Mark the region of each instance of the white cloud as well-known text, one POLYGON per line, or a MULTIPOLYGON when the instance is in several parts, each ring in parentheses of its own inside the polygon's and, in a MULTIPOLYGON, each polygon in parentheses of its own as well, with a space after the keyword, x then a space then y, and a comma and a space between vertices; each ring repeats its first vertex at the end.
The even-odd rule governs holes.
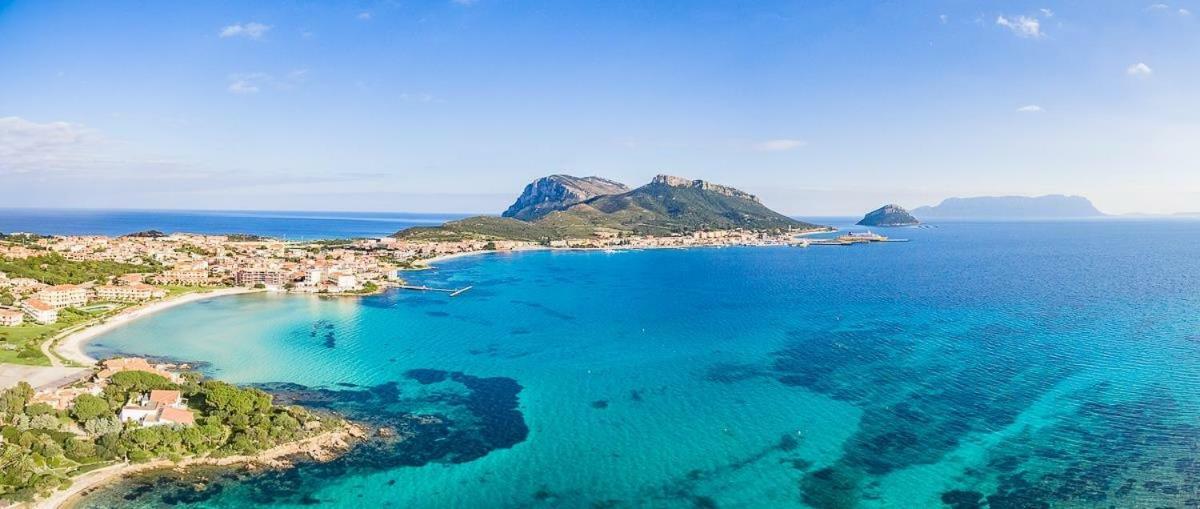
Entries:
POLYGON ((1191 11, 1185 8, 1178 9, 1178 13, 1182 16, 1189 16, 1192 14, 1191 11))
POLYGON ((372 19, 372 13, 365 11, 364 12, 360 12, 356 17, 360 20, 364 21, 368 21, 372 19))
POLYGON ((230 81, 227 90, 232 93, 237 94, 257 94, 261 89, 261 85, 266 82, 270 77, 263 73, 244 73, 238 74, 230 75, 229 79, 230 81))
POLYGON ((79 124, 66 122, 51 122, 41 123, 13 116, 0 118, 0 176, 38 179, 52 176, 87 179, 121 174, 138 176, 143 175, 158 177, 179 171, 179 164, 161 159, 132 154, 121 144, 104 138, 96 131, 79 124))
POLYGON ((1043 8, 1038 10, 1047 18, 1053 17, 1054 16, 1054 12, 1050 9, 1046 8, 1043 8))
POLYGON ((939 23, 944 24, 948 23, 948 19, 949 19, 948 15, 944 14, 940 14, 938 18, 939 18, 939 23))
POLYGON ((251 39, 259 39, 269 31, 271 26, 256 22, 250 22, 243 24, 235 24, 224 27, 219 33, 220 38, 243 37, 251 39))
POLYGON ((237 73, 229 75, 227 90, 231 93, 242 95, 255 94, 265 89, 288 90, 307 81, 310 73, 309 69, 297 69, 288 72, 281 78, 271 74, 262 72, 237 73))
POLYGON ((1162 3, 1156 3, 1147 7, 1148 10, 1164 10, 1169 9, 1169 5, 1162 3))
POLYGON ((1138 62, 1138 63, 1131 65, 1126 69, 1126 73, 1131 76, 1148 76, 1152 74, 1153 70, 1146 64, 1142 62, 1138 62))
POLYGON ((1007 28, 1019 37, 1028 38, 1041 38, 1045 34, 1041 31, 1039 19, 1025 16, 1019 16, 1011 19, 1001 15, 996 18, 996 24, 1007 28))
POLYGON ((476 0, 452 0, 452 3, 459 5, 465 6, 469 6, 472 5, 478 1, 476 0))
POLYGON ((1016 109, 1017 112, 1026 113, 1039 113, 1044 111, 1042 107, 1037 105, 1031 104, 1029 105, 1022 106, 1016 109))
POLYGON ((793 150, 804 146, 807 144, 805 141, 796 139, 773 139, 755 143, 752 147, 755 151, 770 152, 777 152, 793 150))

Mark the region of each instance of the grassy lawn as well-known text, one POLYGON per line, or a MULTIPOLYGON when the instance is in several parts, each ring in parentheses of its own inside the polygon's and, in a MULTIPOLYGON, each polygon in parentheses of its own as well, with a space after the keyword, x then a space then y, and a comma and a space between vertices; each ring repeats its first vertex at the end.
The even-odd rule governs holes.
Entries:
POLYGON ((26 322, 16 327, 0 327, 0 362, 29 365, 47 366, 51 364, 39 349, 42 342, 68 328, 88 321, 99 316, 71 309, 65 309, 59 311, 59 320, 52 324, 43 325, 33 322, 27 318, 26 322))
POLYGON ((167 291, 167 297, 170 298, 192 293, 207 292, 227 288, 223 286, 196 286, 174 285, 154 285, 167 291))

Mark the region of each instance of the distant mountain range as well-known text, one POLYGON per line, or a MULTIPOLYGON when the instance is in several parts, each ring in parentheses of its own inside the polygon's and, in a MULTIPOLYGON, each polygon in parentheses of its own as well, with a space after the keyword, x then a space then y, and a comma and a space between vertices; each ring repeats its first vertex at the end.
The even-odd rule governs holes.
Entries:
POLYGON ((1047 195, 1035 197, 1011 196, 994 196, 962 198, 949 198, 935 206, 919 207, 911 211, 912 215, 923 220, 936 219, 1042 219, 1099 217, 1104 216, 1087 198, 1080 196, 1047 195))
POLYGON ((535 241, 568 238, 586 238, 600 232, 646 235, 666 235, 701 230, 739 229, 756 230, 815 229, 819 226, 790 218, 767 208, 755 196, 731 187, 666 175, 658 175, 650 183, 634 189, 614 181, 597 177, 578 177, 566 175, 550 175, 531 182, 501 217, 478 216, 450 222, 438 227, 416 227, 397 232, 396 237, 428 239, 497 239, 535 241))

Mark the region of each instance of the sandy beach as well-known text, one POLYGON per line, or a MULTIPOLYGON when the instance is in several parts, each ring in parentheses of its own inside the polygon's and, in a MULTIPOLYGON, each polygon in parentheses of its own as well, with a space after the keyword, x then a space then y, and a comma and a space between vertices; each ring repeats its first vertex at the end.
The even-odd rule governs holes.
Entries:
POLYGON ((175 306, 210 298, 249 293, 262 290, 243 288, 227 288, 206 292, 192 293, 160 301, 153 302, 126 310, 97 324, 78 331, 55 341, 49 347, 54 353, 63 358, 87 366, 94 365, 97 361, 84 353, 83 346, 90 340, 101 334, 132 321, 175 306))
POLYGON ((185 459, 181 461, 159 460, 141 464, 120 463, 92 471, 75 478, 68 489, 55 492, 49 497, 30 506, 39 509, 69 508, 95 490, 129 475, 160 469, 183 469, 194 465, 225 466, 248 464, 269 468, 286 468, 292 466, 287 458, 303 454, 316 461, 328 461, 350 448, 353 441, 364 436, 364 431, 356 425, 347 423, 343 428, 318 435, 297 442, 281 445, 252 456, 231 456, 219 458, 202 457, 185 459))
POLYGON ((464 252, 435 256, 430 258, 418 260, 412 262, 413 270, 421 270, 430 268, 435 264, 439 262, 456 259, 487 254, 526 252, 531 251, 548 250, 553 248, 543 246, 532 246, 528 247, 522 247, 510 250, 498 251, 485 250, 464 252))

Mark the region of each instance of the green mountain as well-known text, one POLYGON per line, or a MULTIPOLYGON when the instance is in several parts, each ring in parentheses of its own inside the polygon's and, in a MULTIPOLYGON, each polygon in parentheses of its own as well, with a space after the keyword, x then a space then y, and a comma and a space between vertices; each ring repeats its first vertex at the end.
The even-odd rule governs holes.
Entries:
MULTIPOLYGON (((629 191, 590 197, 580 202, 538 206, 557 201, 532 199, 531 189, 538 189, 537 181, 529 186, 506 215, 530 217, 535 219, 525 221, 512 217, 479 216, 451 222, 439 227, 416 227, 399 232, 395 235, 400 238, 434 240, 497 239, 537 241, 568 238, 588 238, 598 232, 627 233, 641 235, 665 235, 702 230, 740 229, 757 230, 812 229, 818 226, 789 218, 766 207, 755 196, 733 188, 702 181, 664 175, 658 175, 648 184, 629 191)), ((561 197, 563 193, 555 192, 542 195, 561 197)), ((606 183, 623 187, 615 182, 599 179, 606 183)))
POLYGON ((899 205, 889 204, 868 213, 856 224, 864 226, 908 226, 920 224, 916 217, 914 217, 905 209, 899 205))

